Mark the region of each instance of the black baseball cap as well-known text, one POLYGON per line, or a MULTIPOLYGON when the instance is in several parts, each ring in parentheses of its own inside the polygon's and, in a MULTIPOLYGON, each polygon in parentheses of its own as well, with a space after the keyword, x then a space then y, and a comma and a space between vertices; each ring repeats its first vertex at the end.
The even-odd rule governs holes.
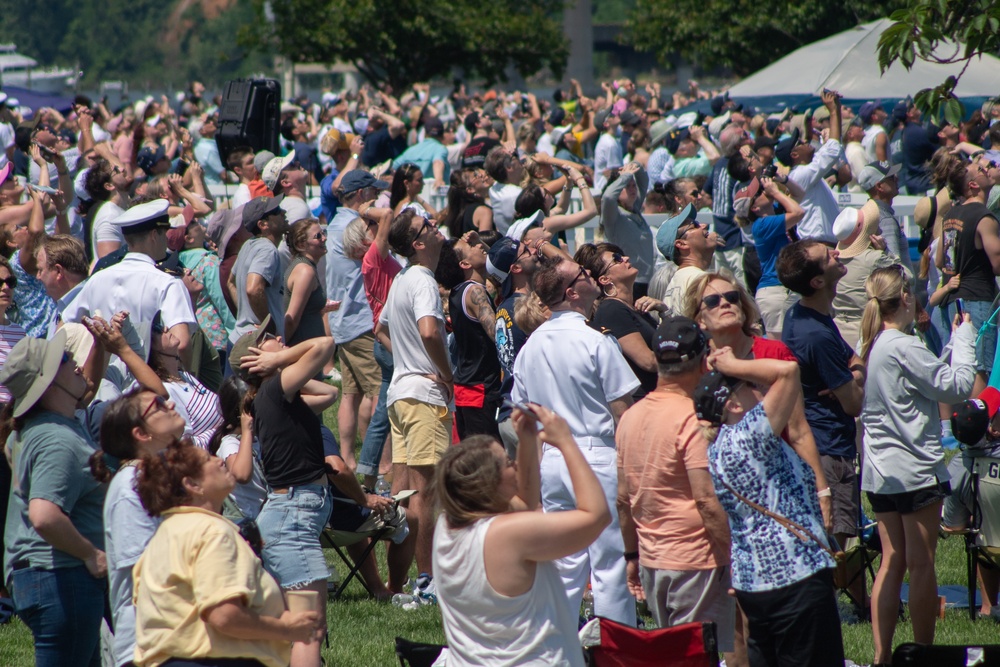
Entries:
POLYGON ((678 316, 674 316, 664 319, 655 332, 653 342, 653 350, 659 363, 679 363, 696 358, 707 350, 709 345, 707 335, 698 324, 689 318, 678 316))

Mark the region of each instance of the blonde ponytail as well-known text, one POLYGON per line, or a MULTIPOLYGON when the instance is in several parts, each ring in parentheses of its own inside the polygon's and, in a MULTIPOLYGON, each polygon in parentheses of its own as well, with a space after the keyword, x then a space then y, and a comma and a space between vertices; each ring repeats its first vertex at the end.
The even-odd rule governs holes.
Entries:
POLYGON ((885 318, 892 316, 903 304, 902 296, 910 291, 909 281, 902 266, 896 264, 891 266, 875 269, 866 280, 865 289, 868 300, 865 306, 861 322, 860 336, 861 344, 861 358, 867 365, 873 345, 879 334, 883 331, 885 318))

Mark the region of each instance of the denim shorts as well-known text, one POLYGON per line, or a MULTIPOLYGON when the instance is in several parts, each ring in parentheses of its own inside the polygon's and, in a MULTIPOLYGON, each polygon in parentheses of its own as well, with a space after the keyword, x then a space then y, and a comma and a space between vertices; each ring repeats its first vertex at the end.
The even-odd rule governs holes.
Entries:
POLYGON ((328 579, 329 572, 319 538, 331 515, 333 502, 329 486, 317 484, 308 484, 289 488, 287 494, 269 493, 257 521, 264 544, 262 555, 263 564, 284 589, 302 588, 314 582, 328 579))

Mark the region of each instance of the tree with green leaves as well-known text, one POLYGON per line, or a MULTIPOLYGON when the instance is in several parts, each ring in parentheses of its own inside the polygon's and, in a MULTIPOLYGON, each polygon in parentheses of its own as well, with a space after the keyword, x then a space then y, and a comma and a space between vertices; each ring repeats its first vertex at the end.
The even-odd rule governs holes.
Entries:
POLYGON ((529 76, 547 67, 559 78, 565 66, 568 50, 561 29, 562 0, 398 0, 388 3, 383 0, 265 0, 254 0, 260 20, 242 29, 239 43, 262 51, 281 54, 293 62, 351 63, 372 82, 386 82, 399 90, 414 83, 448 75, 458 68, 467 76, 483 78, 488 83, 507 80, 507 69, 513 67, 521 76, 529 76))
POLYGON ((993 0, 914 0, 906 7, 895 12, 889 17, 894 23, 882 33, 878 46, 879 65, 884 73, 896 60, 909 70, 917 59, 938 63, 966 63, 960 73, 949 77, 937 86, 920 90, 914 97, 914 103, 925 113, 944 118, 956 126, 964 118, 964 108, 954 93, 959 80, 970 62, 982 54, 995 54, 1000 52, 1000 5, 993 0))
POLYGON ((824 0, 778 1, 757 5, 721 0, 638 0, 626 23, 624 38, 636 48, 653 52, 663 64, 670 64, 677 55, 704 68, 727 67, 740 76, 751 74, 800 47, 867 21, 879 18, 903 4, 903 0, 846 0, 839 2, 824 0))

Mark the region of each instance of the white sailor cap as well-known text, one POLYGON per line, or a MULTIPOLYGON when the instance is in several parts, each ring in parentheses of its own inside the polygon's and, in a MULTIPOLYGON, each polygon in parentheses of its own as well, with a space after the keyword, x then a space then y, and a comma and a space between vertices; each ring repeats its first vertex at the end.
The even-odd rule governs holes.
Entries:
POLYGON ((137 233, 149 230, 159 226, 169 227, 169 219, 168 212, 169 202, 165 199, 159 199, 133 206, 111 221, 112 224, 120 228, 123 233, 137 233))

